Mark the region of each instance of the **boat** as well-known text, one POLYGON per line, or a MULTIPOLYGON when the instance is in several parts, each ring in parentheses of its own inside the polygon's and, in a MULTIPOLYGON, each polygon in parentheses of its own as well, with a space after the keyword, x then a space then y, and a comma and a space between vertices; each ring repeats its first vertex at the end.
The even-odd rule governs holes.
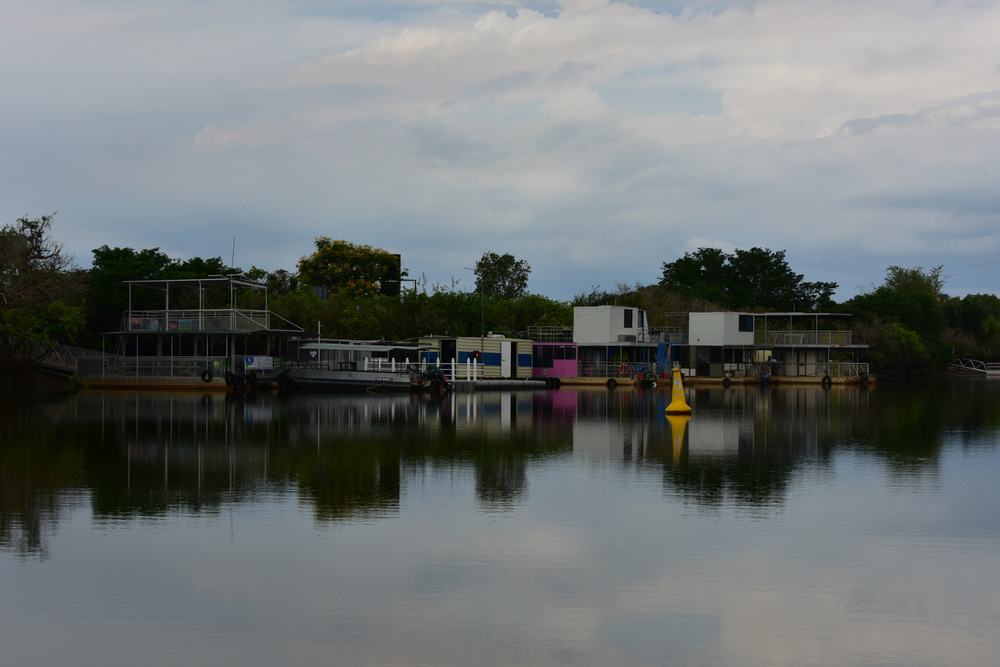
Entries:
POLYGON ((53 356, 48 366, 57 372, 72 373, 88 386, 95 389, 227 391, 249 389, 272 384, 281 371, 286 342, 302 335, 304 330, 267 309, 267 286, 239 274, 191 279, 164 279, 128 280, 128 308, 123 314, 120 329, 102 334, 105 341, 101 351, 62 347, 53 356))
POLYGON ((297 351, 286 359, 283 372, 279 380, 279 385, 289 388, 317 391, 407 391, 411 388, 411 380, 419 371, 415 357, 420 348, 413 345, 375 341, 325 340, 310 340, 299 343, 297 351))

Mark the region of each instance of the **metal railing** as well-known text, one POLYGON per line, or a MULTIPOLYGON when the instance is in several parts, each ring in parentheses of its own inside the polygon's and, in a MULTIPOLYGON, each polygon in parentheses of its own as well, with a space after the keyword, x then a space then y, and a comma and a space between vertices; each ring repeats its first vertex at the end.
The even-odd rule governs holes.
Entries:
POLYGON ((56 369, 72 373, 77 371, 78 367, 78 360, 88 358, 99 358, 104 356, 103 352, 67 345, 56 345, 40 364, 46 367, 56 369))
POLYGON ((965 358, 954 359, 951 365, 952 368, 961 370, 994 374, 992 373, 1000 374, 1000 363, 994 362, 987 362, 965 358))
POLYGON ((290 371, 305 370, 332 371, 369 371, 405 374, 419 371, 420 365, 415 362, 396 361, 391 359, 366 357, 358 360, 314 360, 290 361, 285 364, 285 369, 290 371))
MULTIPOLYGON (((224 377, 225 373, 231 369, 231 361, 228 357, 180 356, 171 357, 151 356, 125 356, 110 354, 93 353, 85 356, 77 356, 74 365, 66 368, 85 378, 112 377, 127 378, 190 378, 201 377, 206 370, 211 372, 214 377, 224 377)), ((285 368, 282 358, 249 355, 246 359, 252 357, 260 362, 269 362, 245 367, 245 373, 253 372, 259 377, 271 377, 285 368)))
POLYGON ((573 342, 573 327, 561 326, 529 326, 527 330, 527 335, 529 339, 535 342, 573 342))
POLYGON ((687 329, 678 327, 649 327, 648 331, 647 342, 666 343, 684 345, 688 344, 689 338, 689 332, 687 329))
POLYGON ((103 372, 105 376, 145 378, 192 378, 200 376, 205 370, 210 370, 215 375, 223 375, 229 366, 229 360, 224 357, 127 357, 105 356, 103 372))
POLYGON ((774 376, 779 377, 787 375, 791 377, 829 377, 833 379, 865 379, 870 377, 869 364, 858 362, 848 362, 834 361, 803 364, 785 364, 781 362, 769 364, 763 363, 754 365, 750 373, 755 374, 770 371, 774 376), (786 373, 790 367, 798 371, 793 374, 786 373))
POLYGON ((273 324, 289 330, 301 331, 301 328, 268 310, 220 309, 192 309, 184 310, 130 311, 124 315, 122 330, 133 332, 195 332, 199 331, 220 332, 257 332, 271 329, 273 324))
POLYGON ((839 330, 805 331, 786 330, 780 331, 769 331, 757 330, 754 337, 756 345, 766 345, 781 346, 796 345, 843 346, 852 344, 852 332, 839 330))
POLYGON ((669 368, 661 367, 654 362, 597 362, 582 360, 577 363, 579 377, 614 378, 637 378, 641 379, 655 377, 659 377, 664 374, 669 377, 669 368))

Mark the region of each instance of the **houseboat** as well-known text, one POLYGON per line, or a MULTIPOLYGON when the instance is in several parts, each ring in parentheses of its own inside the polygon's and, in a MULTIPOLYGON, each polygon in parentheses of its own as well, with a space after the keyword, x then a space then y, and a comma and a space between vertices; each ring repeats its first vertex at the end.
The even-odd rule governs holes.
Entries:
POLYGON ((533 351, 533 374, 559 384, 605 384, 610 388, 624 384, 647 384, 669 378, 670 368, 676 363, 687 379, 700 382, 718 382, 724 385, 740 382, 869 383, 868 365, 859 360, 868 346, 853 342, 849 313, 776 313, 698 312, 666 313, 663 326, 651 326, 643 309, 608 305, 574 308, 574 327, 540 327, 529 329, 529 336, 535 340, 533 351))
POLYGON ((283 375, 278 380, 283 384, 300 389, 326 391, 404 391, 410 389, 414 375, 420 372, 417 356, 420 346, 377 341, 324 340, 291 341, 283 375))
POLYGON ((439 366, 449 378, 454 381, 528 380, 532 379, 532 341, 488 332, 482 336, 424 336, 417 339, 420 350, 419 359, 423 366, 439 366))
POLYGON ((268 310, 267 286, 238 274, 192 279, 145 280, 125 281, 128 291, 128 305, 119 330, 105 333, 103 350, 78 355, 72 360, 77 376, 91 388, 188 389, 204 391, 223 391, 273 382, 282 370, 285 344, 289 337, 302 335, 302 329, 268 310))

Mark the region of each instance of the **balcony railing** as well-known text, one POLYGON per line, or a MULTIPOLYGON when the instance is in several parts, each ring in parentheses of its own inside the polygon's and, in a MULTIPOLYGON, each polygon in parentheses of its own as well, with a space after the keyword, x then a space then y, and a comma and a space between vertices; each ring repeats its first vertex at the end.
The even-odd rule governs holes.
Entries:
MULTIPOLYGON (((78 373, 84 377, 109 377, 142 379, 165 378, 200 378, 205 371, 210 371, 214 377, 223 377, 227 371, 231 370, 231 360, 227 357, 182 356, 172 357, 162 357, 105 355, 101 357, 89 357, 78 361, 78 373)), ((261 377, 272 377, 284 368, 284 361, 279 357, 255 356, 241 356, 239 370, 247 373, 252 372, 261 377)))
POLYGON ((528 329, 528 338, 535 342, 573 342, 573 327, 563 326, 530 326, 528 329))
POLYGON ((686 345, 689 341, 689 333, 687 329, 676 327, 649 327, 647 339, 647 342, 664 343, 686 345))
POLYGON ((134 311, 126 313, 123 324, 123 331, 140 332, 195 332, 199 331, 216 332, 254 332, 270 330, 273 325, 290 330, 301 331, 301 328, 267 310, 221 309, 193 309, 185 310, 134 311))
POLYGON ((793 345, 836 346, 846 346, 852 344, 852 332, 837 330, 813 331, 797 331, 793 330, 775 331, 768 331, 756 330, 755 335, 755 344, 760 345, 786 346, 793 345))

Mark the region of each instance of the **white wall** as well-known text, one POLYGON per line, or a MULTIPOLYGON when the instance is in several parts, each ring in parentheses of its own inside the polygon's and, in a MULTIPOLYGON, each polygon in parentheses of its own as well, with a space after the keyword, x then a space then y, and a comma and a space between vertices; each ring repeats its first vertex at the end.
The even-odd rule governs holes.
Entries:
POLYGON ((643 315, 643 327, 639 326, 640 315, 641 309, 621 306, 596 306, 592 307, 574 307, 574 342, 581 344, 613 344, 619 342, 619 335, 636 336, 635 341, 649 340, 647 335, 648 319, 643 315), (624 325, 626 310, 632 310, 632 326, 627 328, 624 325))
POLYGON ((689 313, 689 343, 693 345, 710 346, 752 345, 754 341, 754 331, 744 332, 739 332, 739 318, 742 313, 730 312, 708 312, 706 313, 689 313))

